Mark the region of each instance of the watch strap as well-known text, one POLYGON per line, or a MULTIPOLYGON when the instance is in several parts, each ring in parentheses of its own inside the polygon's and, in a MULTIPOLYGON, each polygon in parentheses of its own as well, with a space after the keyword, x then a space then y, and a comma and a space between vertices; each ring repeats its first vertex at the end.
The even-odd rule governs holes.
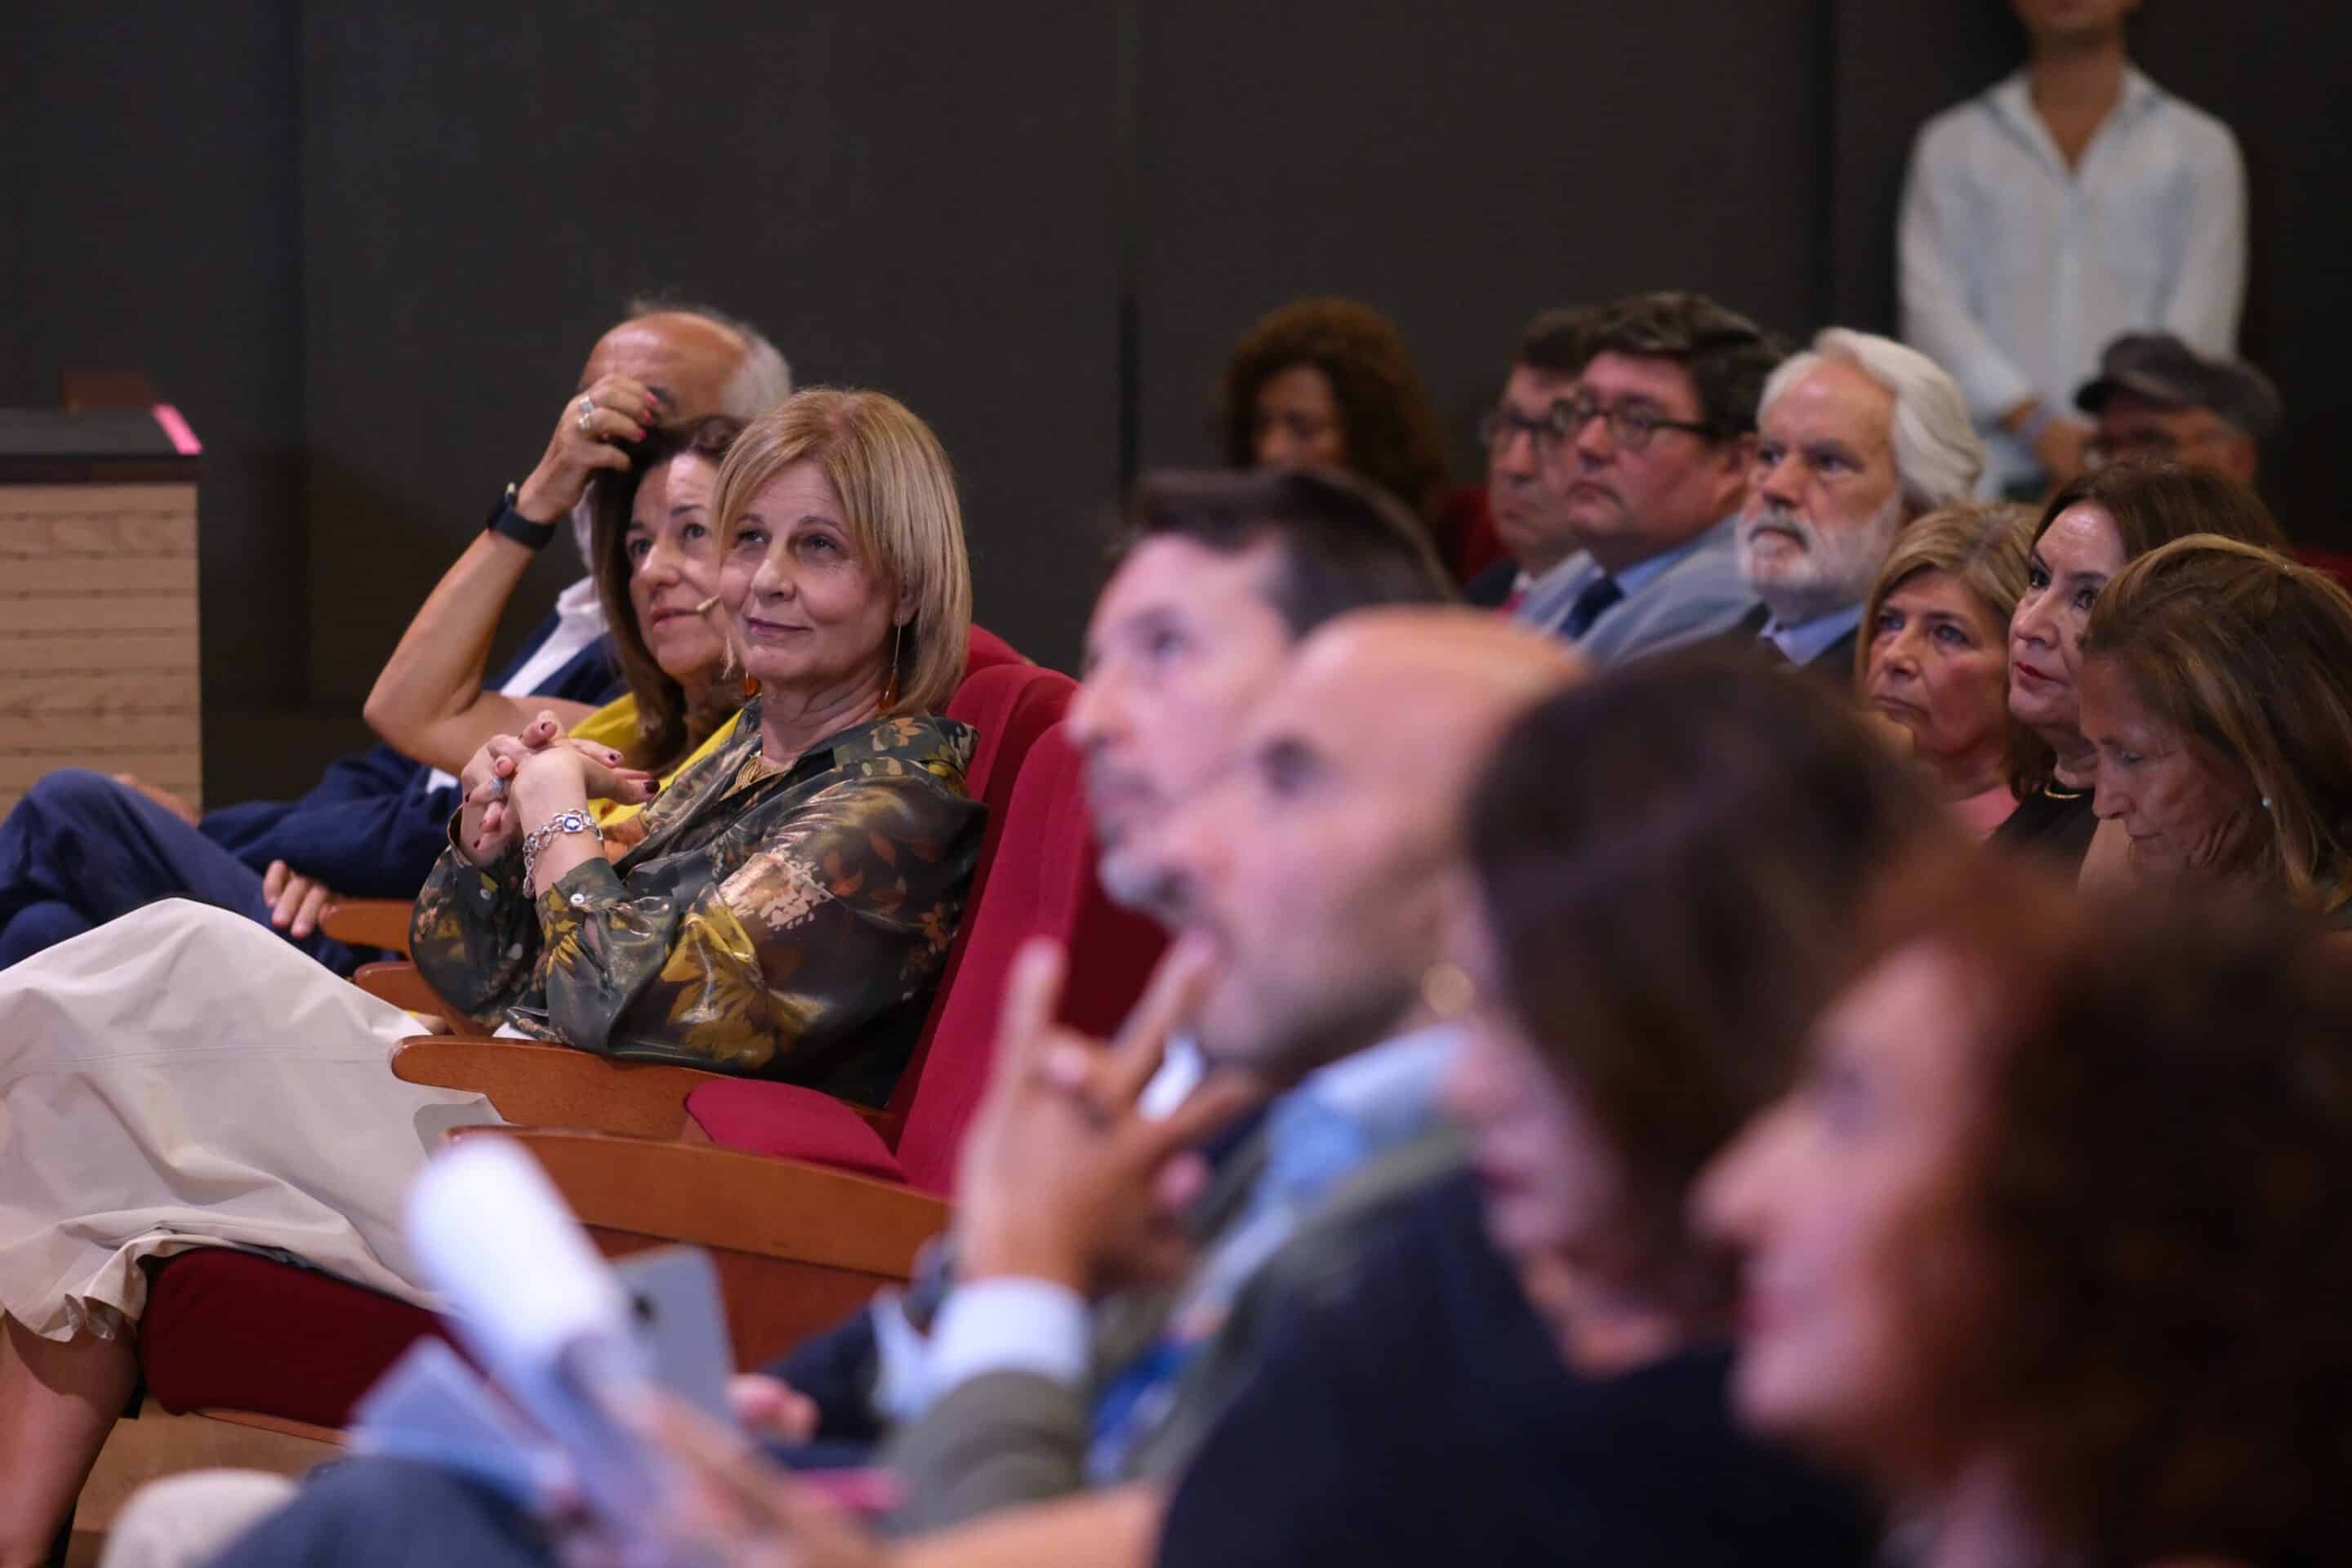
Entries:
POLYGON ((519 487, 510 482, 486 521, 485 531, 502 535, 533 551, 541 550, 554 539, 558 531, 557 524, 532 522, 514 509, 519 487))

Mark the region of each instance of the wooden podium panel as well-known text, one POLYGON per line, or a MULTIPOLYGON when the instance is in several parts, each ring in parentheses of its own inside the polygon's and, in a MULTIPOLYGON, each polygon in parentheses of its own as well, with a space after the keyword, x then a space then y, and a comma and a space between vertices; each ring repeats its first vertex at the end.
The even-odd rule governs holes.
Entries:
POLYGON ((13 481, 0 466, 0 812, 13 805, 26 787, 49 770, 68 765, 133 773, 198 804, 202 784, 196 494, 193 478, 106 483, 103 469, 88 474, 94 482, 13 481))

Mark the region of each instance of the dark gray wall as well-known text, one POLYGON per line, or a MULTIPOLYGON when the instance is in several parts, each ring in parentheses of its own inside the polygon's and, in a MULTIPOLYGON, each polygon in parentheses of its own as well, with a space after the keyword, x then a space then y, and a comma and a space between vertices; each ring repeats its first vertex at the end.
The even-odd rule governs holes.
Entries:
POLYGON ((1804 319, 1819 256, 1806 217, 1819 171, 1807 105, 1820 86, 1803 5, 1659 0, 1639 6, 1369 7, 1341 0, 1295 0, 1276 8, 1226 4, 1147 8, 1141 37, 1142 244, 1139 365, 1146 460, 1198 461, 1215 455, 1207 429, 1213 384, 1234 336, 1283 300, 1307 292, 1354 295, 1396 320, 1453 429, 1459 473, 1477 478, 1472 436, 1527 318, 1538 307, 1654 287, 1702 288, 1771 322, 1804 319), (1694 113, 1690 38, 1711 35, 1702 110, 1694 113))
MULTIPOLYGON (((357 699, 422 595, 510 477, 520 479, 538 455, 590 346, 630 292, 669 288, 760 321, 793 361, 797 379, 879 385, 931 420, 960 468, 981 614, 1045 658, 1067 658, 1095 577, 1078 514, 1117 492, 1116 228, 1110 216, 1113 15, 1099 5, 1031 3, 984 6, 803 7, 747 31, 727 7, 670 5, 544 30, 499 8, 447 3, 310 12, 303 37, 307 434, 315 458, 306 500, 319 531, 382 545, 380 565, 355 582, 343 552, 321 551, 311 563, 312 685, 322 697, 357 699)), ((568 549, 553 549, 534 576, 541 603, 579 568, 568 549)))
MULTIPOLYGON (((501 486, 530 464, 589 344, 626 293, 669 288, 761 321, 807 380, 861 382, 895 391, 938 426, 963 476, 982 619, 1049 662, 1072 660, 1121 462, 1202 460, 1213 375, 1233 336, 1265 309, 1302 291, 1358 293, 1396 315, 1448 415, 1460 478, 1476 477, 1471 431, 1520 323, 1537 307, 1650 286, 1697 286, 1793 334, 1832 320, 1883 328, 1892 318, 1892 217, 1902 165, 1919 121, 2011 68, 2020 40, 1997 0, 1691 0, 1380 9, 1327 0, 801 6, 749 11, 701 1, 531 18, 453 0, 372 8, 226 1, 204 7, 35 8, 0 57, 0 400, 48 402, 65 363, 147 368, 208 440, 204 502, 208 781, 215 795, 289 787, 356 733, 356 704, 407 616, 501 486)), ((2235 125, 2252 165, 2256 261, 2245 343, 2284 389, 2293 425, 2268 488, 2300 536, 2352 546, 2328 458, 2347 412, 2352 321, 2335 278, 2348 242, 2352 148, 2336 113, 2352 8, 2252 0, 2237 6, 2150 5, 2135 46, 2150 74, 2235 125)), ((530 584, 540 604, 574 568, 559 546, 530 584)))

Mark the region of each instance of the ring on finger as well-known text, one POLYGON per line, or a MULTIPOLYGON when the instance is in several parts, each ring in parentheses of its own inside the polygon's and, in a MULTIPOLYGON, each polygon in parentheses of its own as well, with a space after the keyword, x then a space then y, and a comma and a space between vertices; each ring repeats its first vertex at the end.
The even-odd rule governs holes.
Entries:
POLYGON ((592 395, 583 394, 578 401, 577 406, 580 412, 583 416, 593 413, 596 405, 592 395))
POLYGON ((489 782, 489 793, 493 800, 505 798, 508 791, 508 780, 502 776, 494 776, 489 782))
POLYGON ((584 412, 580 415, 576 422, 576 426, 581 433, 585 435, 590 433, 591 422, 591 414, 584 412))

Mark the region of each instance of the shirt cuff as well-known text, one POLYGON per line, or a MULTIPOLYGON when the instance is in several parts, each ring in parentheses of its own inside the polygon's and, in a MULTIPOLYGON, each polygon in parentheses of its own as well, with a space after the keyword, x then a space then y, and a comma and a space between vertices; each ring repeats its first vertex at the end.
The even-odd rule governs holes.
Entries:
POLYGON ((541 891, 535 901, 543 940, 553 940, 558 922, 577 921, 580 910, 625 900, 628 889, 609 859, 600 853, 576 866, 541 891))
POLYGON ((898 1426, 912 1422, 925 1407, 930 1364, 930 1344, 908 1319, 901 1292, 886 1289, 875 1297, 868 1309, 874 1329, 877 1365, 871 1404, 875 1411, 898 1426))
POLYGON ((1084 1299, 1066 1287, 1036 1279, 1008 1278, 961 1284, 943 1303, 930 1341, 928 1394, 933 1398, 985 1373, 1009 1371, 1032 1373, 1074 1389, 1084 1383, 1090 1343, 1087 1310, 1084 1299))

